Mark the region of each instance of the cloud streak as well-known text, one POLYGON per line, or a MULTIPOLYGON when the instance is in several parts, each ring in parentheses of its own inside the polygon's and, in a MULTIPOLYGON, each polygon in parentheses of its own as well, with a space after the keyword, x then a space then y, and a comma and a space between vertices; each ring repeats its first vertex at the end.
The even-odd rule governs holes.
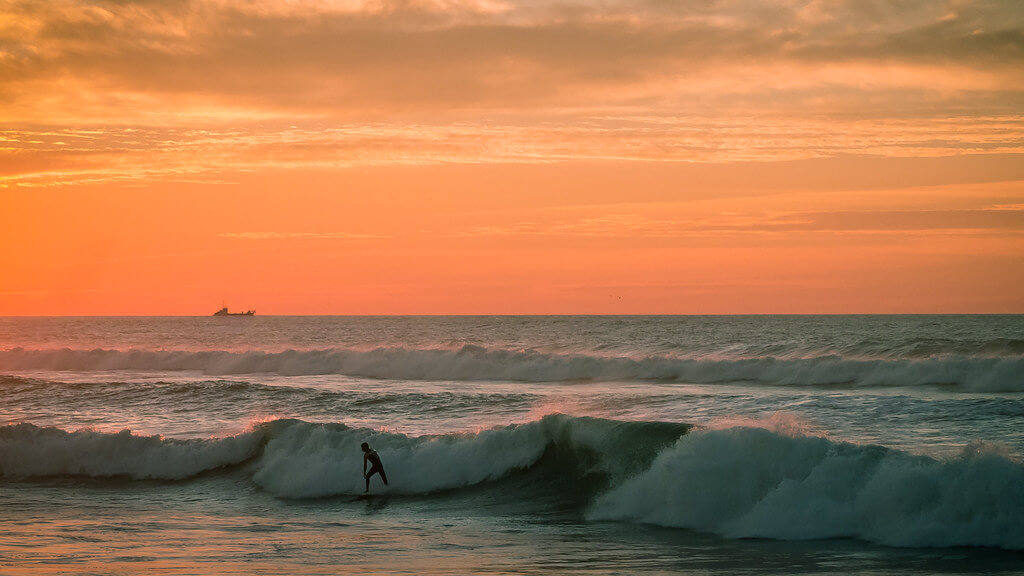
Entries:
POLYGON ((1024 237, 1024 211, 1018 207, 1003 205, 991 209, 838 211, 820 212, 801 211, 753 214, 720 214, 686 219, 676 218, 656 218, 634 214, 611 214, 555 223, 521 222, 509 225, 478 227, 465 232, 464 236, 514 236, 631 238, 669 239, 780 234, 790 234, 796 232, 846 234, 850 233, 887 234, 919 233, 952 235, 973 234, 989 235, 997 233, 1024 237))
POLYGON ((692 116, 618 115, 595 117, 547 118, 531 124, 464 122, 454 124, 366 123, 341 125, 301 122, 297 125, 245 125, 199 128, 140 127, 83 130, 35 125, 0 133, 0 187, 47 186, 102 182, 137 182, 151 180, 232 180, 227 174, 263 169, 342 169, 358 167, 520 163, 540 164, 564 161, 701 162, 709 163, 787 161, 847 155, 911 157, 940 157, 958 154, 1024 154, 1024 118, 1018 116, 932 119, 925 124, 912 120, 831 120, 791 118, 708 118, 692 116))
POLYGON ((218 236, 225 238, 247 240, 275 240, 308 239, 353 240, 367 240, 388 238, 388 235, 377 233, 365 233, 343 232, 334 231, 336 232, 228 232, 222 233, 218 236))

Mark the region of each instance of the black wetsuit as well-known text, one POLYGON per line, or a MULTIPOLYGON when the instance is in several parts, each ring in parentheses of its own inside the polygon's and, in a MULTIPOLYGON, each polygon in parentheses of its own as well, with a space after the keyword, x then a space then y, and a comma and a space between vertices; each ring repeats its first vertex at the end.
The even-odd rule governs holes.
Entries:
POLYGON ((385 485, 388 484, 387 478, 378 455, 375 451, 371 450, 364 455, 365 460, 369 460, 371 464, 370 470, 365 474, 366 484, 366 489, 368 492, 370 479, 373 475, 379 473, 385 485))

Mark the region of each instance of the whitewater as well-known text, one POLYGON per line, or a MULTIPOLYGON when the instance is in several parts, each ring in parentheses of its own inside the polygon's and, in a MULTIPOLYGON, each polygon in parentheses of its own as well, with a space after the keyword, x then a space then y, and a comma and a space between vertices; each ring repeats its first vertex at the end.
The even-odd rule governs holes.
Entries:
POLYGON ((792 573, 1024 573, 1024 316, 444 317, 256 317, 247 318, 0 318, 0 573, 327 573, 674 573, 727 574, 765 570, 792 573), (361 442, 379 452, 391 484, 374 479, 371 498, 363 498, 361 442))

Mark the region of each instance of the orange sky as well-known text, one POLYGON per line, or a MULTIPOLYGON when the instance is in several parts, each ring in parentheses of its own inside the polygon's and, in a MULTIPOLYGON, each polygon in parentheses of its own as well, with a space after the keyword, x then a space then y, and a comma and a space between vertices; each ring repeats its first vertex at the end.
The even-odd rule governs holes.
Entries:
POLYGON ((325 1, 0 1, 0 315, 123 314, 209 314, 223 302, 267 314, 623 313, 858 313, 1024 312, 1024 9, 1017 0, 910 2, 847 0, 719 1, 325 1))

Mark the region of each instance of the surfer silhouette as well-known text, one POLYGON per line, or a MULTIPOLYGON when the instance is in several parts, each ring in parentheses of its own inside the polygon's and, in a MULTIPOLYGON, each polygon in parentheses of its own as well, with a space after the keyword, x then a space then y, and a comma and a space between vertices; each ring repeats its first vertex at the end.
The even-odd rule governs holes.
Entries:
POLYGON ((366 487, 365 492, 369 492, 370 478, 375 474, 379 474, 385 485, 388 486, 388 481, 378 454, 369 447, 368 443, 365 442, 361 444, 361 448, 364 454, 363 467, 363 474, 366 481, 366 487), (367 461, 371 464, 369 472, 366 471, 367 461))

